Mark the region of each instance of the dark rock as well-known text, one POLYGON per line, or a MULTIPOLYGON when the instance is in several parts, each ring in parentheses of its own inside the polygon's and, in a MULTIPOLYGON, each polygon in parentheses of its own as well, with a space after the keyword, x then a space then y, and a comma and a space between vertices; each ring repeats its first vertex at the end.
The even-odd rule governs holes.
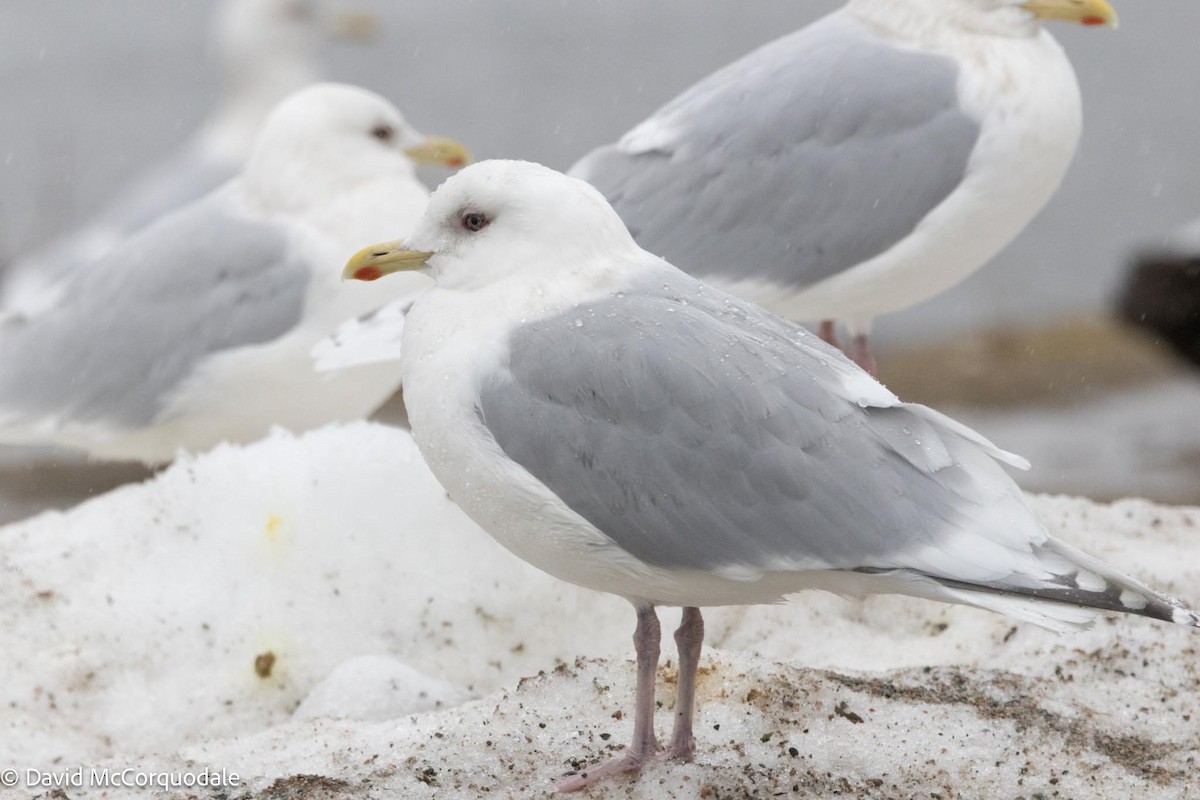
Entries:
POLYGON ((1118 313, 1124 321, 1147 329, 1172 346, 1178 354, 1200 367, 1200 255, 1186 256, 1167 254, 1151 254, 1142 257, 1136 262, 1117 302, 1118 313))

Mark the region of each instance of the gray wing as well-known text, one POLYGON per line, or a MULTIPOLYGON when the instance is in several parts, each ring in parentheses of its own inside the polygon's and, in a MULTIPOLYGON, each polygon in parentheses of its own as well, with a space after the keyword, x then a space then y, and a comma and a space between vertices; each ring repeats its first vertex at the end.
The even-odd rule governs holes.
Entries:
POLYGON ((127 238, 162 217, 208 194, 236 174, 236 165, 205 156, 196 147, 190 147, 143 175, 106 203, 100 213, 81 227, 57 237, 11 264, 3 276, 4 299, 7 306, 20 309, 39 308, 51 303, 72 273, 89 266, 127 238))
POLYGON ((968 430, 925 408, 904 404, 803 329, 673 271, 655 272, 652 284, 516 330, 512 335, 509 370, 486 381, 478 412, 502 450, 621 547, 651 565, 740 574, 782 569, 913 568, 923 572, 983 580, 1011 573, 1016 556, 1045 535, 1014 484, 992 458, 1001 453, 968 430))
POLYGON ((882 253, 911 233, 920 221, 960 184, 979 135, 979 123, 959 107, 957 96, 958 65, 950 59, 891 46, 843 14, 835 13, 722 69, 675 99, 613 146, 599 148, 576 164, 571 173, 593 184, 610 200, 641 246, 693 274, 731 280, 757 278, 801 289, 882 253))
POLYGON ((73 276, 59 305, 33 318, 9 322, 0 332, 0 418, 7 421, 51 418, 134 427, 154 421, 170 394, 203 358, 223 350, 270 341, 292 329, 302 317, 309 270, 297 254, 289 253, 287 232, 278 225, 249 221, 231 211, 220 191, 144 230, 102 259, 73 276))

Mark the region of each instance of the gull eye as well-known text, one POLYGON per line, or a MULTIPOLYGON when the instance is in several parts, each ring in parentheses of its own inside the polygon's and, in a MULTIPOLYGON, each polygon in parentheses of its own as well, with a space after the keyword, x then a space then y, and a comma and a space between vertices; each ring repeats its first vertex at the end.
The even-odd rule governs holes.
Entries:
POLYGON ((461 219, 461 226, 466 230, 472 232, 476 232, 486 227, 490 224, 490 220, 484 213, 473 211, 463 212, 461 219))
POLYGON ((383 142, 389 142, 394 138, 395 132, 394 128, 390 125, 386 124, 380 124, 371 129, 371 136, 383 142))

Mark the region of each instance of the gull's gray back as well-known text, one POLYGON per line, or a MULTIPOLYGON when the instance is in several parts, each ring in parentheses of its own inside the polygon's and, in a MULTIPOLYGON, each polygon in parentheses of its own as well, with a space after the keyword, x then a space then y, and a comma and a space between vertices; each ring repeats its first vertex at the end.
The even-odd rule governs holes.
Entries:
POLYGON ((291 330, 302 316, 309 271, 297 254, 289 253, 287 236, 280 226, 250 222, 228 213, 226 195, 219 192, 143 231, 101 260, 76 273, 68 286, 63 301, 54 309, 31 319, 8 322, 0 331, 0 421, 10 424, 49 418, 134 428, 154 421, 171 394, 206 357, 231 348, 267 342, 291 330))
POLYGON ((796 288, 811 285, 884 252, 912 232, 922 218, 945 199, 962 180, 979 134, 979 122, 959 108, 957 95, 958 65, 946 58, 887 46, 845 15, 836 14, 769 45, 724 68, 678 97, 615 145, 601 148, 581 160, 571 171, 605 193, 641 246, 693 274, 732 280, 757 278, 796 288))
POLYGON ((802 329, 673 271, 655 270, 648 285, 513 331, 509 367, 483 384, 478 412, 503 451, 621 547, 650 564, 669 568, 729 569, 894 567, 896 552, 936 554, 920 563, 935 565, 953 530, 975 530, 998 541, 1009 537, 996 526, 1038 530, 1014 485, 990 457, 934 413, 915 406, 865 407, 844 386, 857 369, 802 329))

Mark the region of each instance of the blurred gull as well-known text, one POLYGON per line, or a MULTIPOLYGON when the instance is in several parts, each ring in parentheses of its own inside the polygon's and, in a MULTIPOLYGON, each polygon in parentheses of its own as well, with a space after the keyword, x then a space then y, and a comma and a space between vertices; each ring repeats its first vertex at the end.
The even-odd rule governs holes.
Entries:
POLYGON ((1182 605, 1049 536, 999 462, 1023 466, 1023 461, 934 410, 902 402, 837 351, 800 327, 702 283, 639 248, 603 197, 586 184, 539 166, 517 162, 483 162, 452 177, 437 190, 403 250, 386 245, 364 249, 346 267, 347 276, 370 278, 400 270, 426 270, 437 286, 417 298, 407 321, 401 355, 406 400, 415 439, 435 475, 466 512, 516 555, 563 580, 625 597, 637 608, 637 703, 632 744, 620 759, 568 778, 558 788, 572 791, 612 773, 637 771, 655 754, 654 679, 660 644, 656 605, 683 606, 675 728, 665 755, 687 761, 693 756, 692 712, 695 675, 704 631, 699 606, 771 603, 802 589, 819 588, 842 594, 897 593, 982 607, 1057 630, 1083 627, 1104 611, 1130 612, 1195 627, 1200 621, 1182 605))
POLYGON ((317 52, 324 39, 334 36, 362 39, 370 32, 371 19, 363 14, 333 13, 328 3, 317 0, 224 0, 216 10, 212 44, 223 75, 223 86, 215 107, 193 136, 165 160, 146 170, 109 201, 98 214, 79 228, 52 241, 13 263, 0 286, 0 306, 30 315, 55 303, 65 275, 98 259, 127 237, 165 214, 208 193, 239 172, 268 113, 286 96, 322 78, 317 52))
POLYGON ((1077 147, 1081 124, 1079 87, 1068 59, 1039 21, 1049 19, 1116 25, 1115 11, 1103 0, 852 0, 842 9, 723 68, 681 94, 612 145, 597 149, 572 167, 571 174, 591 182, 608 197, 640 245, 701 278, 794 319, 822 322, 821 337, 835 343, 834 320, 840 320, 851 331, 853 359, 873 370, 868 334, 872 318, 918 303, 952 286, 983 265, 1022 230, 1056 191, 1077 147))
POLYGON ((455 142, 418 135, 384 98, 354 87, 324 83, 302 90, 280 104, 267 121, 242 174, 209 195, 147 227, 94 264, 70 276, 58 303, 34 317, 11 316, 0 327, 0 442, 80 447, 101 458, 168 461, 178 449, 201 450, 223 440, 246 441, 263 436, 274 423, 298 431, 333 421, 361 418, 382 403, 399 385, 399 366, 393 362, 317 375, 310 350, 347 320, 371 312, 428 284, 423 278, 384 294, 340 283, 340 266, 352 244, 416 223, 428 200, 428 190, 415 178, 413 161, 461 164, 467 153, 455 142))

